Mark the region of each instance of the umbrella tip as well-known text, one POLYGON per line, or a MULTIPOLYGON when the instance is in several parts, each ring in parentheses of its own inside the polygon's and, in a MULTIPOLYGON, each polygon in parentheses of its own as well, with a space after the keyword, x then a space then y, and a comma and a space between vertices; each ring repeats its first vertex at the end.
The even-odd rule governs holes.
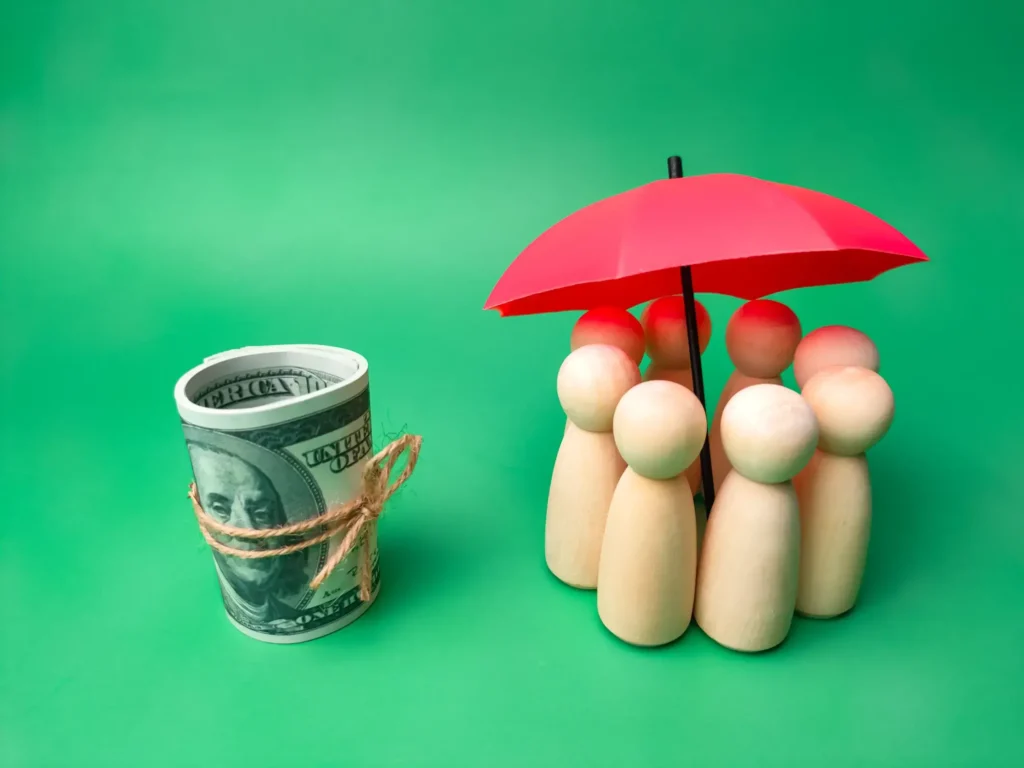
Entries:
POLYGON ((680 178, 683 176, 682 161, 680 156, 675 155, 668 158, 668 166, 669 178, 680 178))

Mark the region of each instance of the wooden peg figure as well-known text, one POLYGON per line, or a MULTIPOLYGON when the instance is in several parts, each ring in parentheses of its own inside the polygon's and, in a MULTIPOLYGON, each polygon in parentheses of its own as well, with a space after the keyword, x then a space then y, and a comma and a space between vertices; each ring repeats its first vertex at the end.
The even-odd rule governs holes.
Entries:
POLYGON ((592 309, 584 313, 573 326, 570 339, 570 351, 589 344, 607 344, 621 348, 639 366, 645 353, 645 341, 643 328, 634 315, 625 309, 612 306, 605 306, 592 309))
POLYGON ((778 384, 756 384, 743 389, 732 397, 722 413, 721 436, 733 468, 724 480, 707 523, 698 570, 694 618, 706 634, 721 645, 738 651, 755 652, 778 646, 788 634, 796 604, 799 577, 800 523, 797 499, 791 480, 810 460, 819 435, 814 412, 799 394, 778 384))
MULTIPOLYGON (((640 321, 645 338, 647 353, 651 361, 645 372, 644 380, 671 380, 693 390, 693 385, 683 296, 674 295, 659 298, 649 304, 642 313, 640 321)), ((700 301, 695 301, 698 331, 699 348, 702 355, 708 346, 712 331, 710 315, 700 301)))
POLYGON ((576 322, 571 333, 570 346, 572 351, 588 344, 607 344, 621 348, 639 367, 645 352, 645 341, 644 332, 640 322, 628 310, 616 307, 600 307, 585 312, 576 322))
MULTIPOLYGON (((649 304, 642 313, 640 320, 645 338, 647 353, 651 361, 644 374, 644 380, 669 380, 693 390, 692 374, 683 297, 678 295, 660 297, 649 304)), ((712 332, 711 318, 706 309, 699 301, 695 301, 698 332, 699 348, 702 355, 708 346, 712 332)), ((700 468, 698 455, 685 472, 693 494, 700 489, 700 468)))
POLYGON ((894 398, 891 389, 879 374, 867 368, 851 366, 833 366, 821 370, 806 382, 802 394, 816 415, 820 429, 819 445, 809 465, 797 476, 794 483, 799 500, 802 531, 800 576, 797 609, 800 614, 818 618, 829 618, 841 615, 854 607, 860 590, 869 545, 872 506, 869 469, 865 453, 887 433, 894 416, 894 398))
POLYGON ((613 428, 616 445, 628 465, 617 484, 610 505, 600 559, 597 592, 598 613, 603 624, 619 638, 634 645, 651 646, 666 644, 683 635, 691 623, 696 574, 697 536, 693 498, 683 471, 699 452, 708 431, 705 413, 694 393, 674 382, 658 380, 639 384, 624 395, 615 411, 613 428))
POLYGON ((793 373, 798 387, 802 390, 808 380, 821 369, 838 365, 863 367, 878 372, 880 368, 880 357, 877 347, 866 334, 849 326, 834 325, 821 327, 809 333, 801 340, 796 349, 793 364, 793 373))
POLYGON ((710 449, 715 489, 720 488, 731 467, 721 439, 721 421, 724 409, 735 394, 746 387, 764 383, 782 385, 781 375, 793 362, 794 354, 802 335, 799 319, 790 308, 779 302, 771 300, 756 300, 745 303, 731 317, 726 330, 726 349, 735 369, 724 387, 717 403, 710 434, 710 449))
POLYGON ((587 344, 571 352, 560 368, 557 380, 558 398, 569 420, 555 461, 549 493, 545 534, 545 554, 548 567, 557 578, 574 587, 592 589, 596 587, 602 538, 611 498, 625 465, 616 447, 612 431, 614 412, 623 395, 642 380, 636 363, 620 347, 603 344, 587 344))

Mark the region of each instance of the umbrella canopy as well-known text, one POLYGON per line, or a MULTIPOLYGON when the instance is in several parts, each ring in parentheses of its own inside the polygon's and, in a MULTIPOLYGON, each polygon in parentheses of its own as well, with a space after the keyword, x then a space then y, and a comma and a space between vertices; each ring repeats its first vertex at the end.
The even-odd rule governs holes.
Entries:
POLYGON ((589 309, 605 305, 627 308, 658 297, 682 292, 680 266, 691 266, 694 292, 724 294, 747 300, 795 288, 865 281, 895 267, 928 260, 924 253, 891 225, 855 205, 817 191, 736 174, 711 174, 656 181, 594 203, 574 213, 545 231, 514 260, 494 287, 484 307, 506 316, 589 309))
MULTIPOLYGON (((669 158, 669 179, 655 181, 594 203, 574 213, 545 231, 512 262, 494 287, 484 307, 506 316, 589 309, 599 306, 629 307, 665 295, 683 293, 695 396, 706 409, 694 292, 717 293, 750 300, 795 288, 867 281, 895 267, 928 260, 924 253, 893 226, 853 204, 816 191, 737 174, 710 174, 683 178, 680 158, 669 158)), ((709 446, 706 440, 700 455, 703 494, 709 515, 715 498, 709 446)))

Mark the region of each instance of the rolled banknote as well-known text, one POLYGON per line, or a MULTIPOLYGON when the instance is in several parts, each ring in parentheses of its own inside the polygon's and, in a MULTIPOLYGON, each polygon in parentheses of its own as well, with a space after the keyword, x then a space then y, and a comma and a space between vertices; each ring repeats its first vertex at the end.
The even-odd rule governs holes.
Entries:
MULTIPOLYGON (((329 509, 350 501, 359 494, 362 470, 372 453, 372 445, 367 360, 353 351, 317 345, 274 345, 243 348, 212 356, 177 380, 175 397, 193 470, 197 500, 205 513, 221 524, 250 529, 273 528, 319 517, 329 509)), ((211 549, 227 616, 240 631, 252 637, 274 643, 294 643, 317 638, 341 628, 358 618, 376 598, 379 582, 376 525, 368 525, 365 536, 315 590, 310 583, 340 544, 341 534, 313 546, 280 556, 248 559, 211 549), (364 546, 369 548, 373 588, 365 602, 360 596, 358 568, 364 546)), ((214 534, 219 542, 237 549, 274 549, 312 539, 322 528, 305 533, 255 541, 214 534)))
MULTIPOLYGON (((257 346, 248 346, 222 352, 208 357, 204 359, 204 363, 241 354, 246 354, 260 350, 264 350, 273 345, 259 345, 257 346)), ((330 352, 347 352, 335 347, 324 345, 300 344, 284 345, 290 348, 301 349, 305 349, 322 350, 330 352)))

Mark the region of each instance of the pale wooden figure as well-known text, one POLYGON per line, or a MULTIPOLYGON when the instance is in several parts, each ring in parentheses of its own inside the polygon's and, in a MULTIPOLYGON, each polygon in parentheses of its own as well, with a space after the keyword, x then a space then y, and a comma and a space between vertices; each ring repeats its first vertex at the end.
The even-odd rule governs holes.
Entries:
MULTIPOLYGON (((666 380, 675 382, 693 390, 692 374, 683 297, 678 295, 660 297, 649 304, 642 313, 640 321, 646 341, 646 350, 651 361, 644 374, 644 380, 666 380)), ((710 315, 700 301, 695 301, 699 347, 702 356, 708 345, 712 331, 710 315)), ((692 493, 696 493, 700 488, 699 455, 687 469, 686 474, 692 493)))
POLYGON ((666 644, 683 635, 691 623, 696 574, 697 552, 697 529, 693 498, 683 472, 702 447, 707 431, 706 415, 695 395, 680 384, 661 380, 642 383, 625 393, 614 414, 614 438, 620 452, 628 465, 617 485, 611 501, 600 560, 597 593, 598 613, 603 624, 619 638, 634 645, 651 646, 666 644))
POLYGON ((860 590, 869 544, 872 508, 869 470, 865 452, 885 436, 894 418, 894 398, 891 389, 879 374, 867 368, 851 366, 833 366, 821 370, 806 382, 802 395, 816 415, 820 429, 819 445, 811 462, 793 481, 799 498, 802 531, 800 576, 796 611, 809 617, 830 618, 845 613, 854 607, 860 590))
POLYGON ((601 544, 611 498, 625 465, 616 447, 612 431, 614 412, 622 396, 642 380, 638 366, 620 347, 590 343, 572 351, 560 367, 557 380, 558 398, 568 418, 568 424, 555 461, 549 493, 545 532, 545 553, 547 565, 554 575, 564 582, 578 588, 591 589, 596 588, 601 544))
POLYGON ((584 313, 574 324, 570 337, 570 352, 588 344, 606 344, 622 348, 639 367, 645 353, 645 340, 643 327, 634 315, 625 309, 613 306, 605 306, 592 309, 584 313))
POLYGON ((735 393, 723 412, 721 434, 733 468, 724 480, 707 523, 699 565, 694 618, 706 634, 721 645, 738 651, 755 652, 778 646, 789 633, 796 602, 799 578, 800 522, 797 500, 791 479, 807 464, 815 449, 819 431, 813 411, 799 394, 778 384, 756 384, 735 393))
POLYGON ((782 385, 781 374, 792 364, 795 351, 802 335, 799 319, 790 308, 775 300, 756 300, 745 303, 731 317, 726 330, 726 349, 735 369, 727 381, 717 402, 710 435, 710 449, 715 489, 720 488, 731 467, 728 456, 722 445, 721 434, 721 421, 724 409, 736 393, 749 386, 765 383, 782 385))
POLYGON ((848 326, 832 325, 819 328, 807 334, 799 343, 794 354, 793 371, 797 385, 801 390, 810 378, 822 369, 838 365, 863 367, 878 372, 880 368, 880 357, 877 347, 865 333, 848 326))

